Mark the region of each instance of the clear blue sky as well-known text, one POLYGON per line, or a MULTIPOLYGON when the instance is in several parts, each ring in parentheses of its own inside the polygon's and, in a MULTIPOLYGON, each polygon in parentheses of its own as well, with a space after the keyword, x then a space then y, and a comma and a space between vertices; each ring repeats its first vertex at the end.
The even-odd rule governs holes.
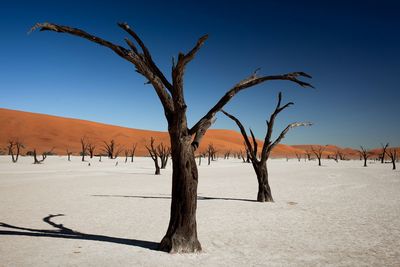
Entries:
MULTIPOLYGON (((210 37, 193 62, 188 66, 185 78, 185 94, 188 106, 188 118, 191 126, 233 85, 250 74, 254 69, 261 67, 261 74, 277 74, 295 71, 305 71, 313 76, 312 82, 317 90, 303 89, 286 82, 273 82, 264 84, 239 94, 225 109, 240 118, 247 127, 251 127, 259 138, 264 138, 265 121, 273 110, 278 92, 283 91, 284 100, 296 102, 294 106, 280 114, 275 128, 276 132, 292 121, 312 121, 314 126, 290 131, 283 143, 292 144, 317 143, 356 147, 360 145, 377 148, 381 142, 387 142, 400 147, 399 99, 400 93, 398 82, 400 75, 400 4, 395 1, 161 1, 29 1, 3 1, 0 5, 0 107, 77 118, 142 129, 166 130, 166 122, 158 99, 152 87, 144 84, 144 80, 131 65, 103 47, 75 37, 51 32, 36 32, 27 36, 28 29, 36 22, 50 22, 77 27, 121 45, 126 34, 116 26, 116 22, 127 21, 144 40, 157 62, 169 78, 172 57, 180 51, 188 51, 202 34, 208 33, 210 37)), ((219 114, 214 128, 237 129, 233 122, 219 114)))

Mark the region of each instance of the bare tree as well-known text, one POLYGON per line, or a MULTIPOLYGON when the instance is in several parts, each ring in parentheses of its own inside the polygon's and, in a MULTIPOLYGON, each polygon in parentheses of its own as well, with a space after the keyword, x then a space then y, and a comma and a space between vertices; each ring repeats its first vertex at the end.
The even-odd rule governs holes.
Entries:
POLYGON ((207 148, 208 164, 209 166, 212 160, 213 161, 214 161, 216 156, 215 155, 217 151, 216 150, 213 144, 211 143, 210 143, 207 148))
POLYGON ((296 152, 295 153, 296 157, 300 163, 301 160, 301 154, 296 152))
POLYGON ((160 175, 160 168, 158 160, 158 154, 157 150, 154 145, 155 138, 151 137, 150 144, 150 146, 145 146, 148 151, 150 156, 153 160, 155 165, 155 175, 160 175))
POLYGON ((7 150, 8 148, 8 154, 11 155, 12 162, 15 163, 17 162, 20 154, 21 149, 25 147, 24 146, 18 139, 11 139, 13 140, 9 140, 8 143, 7 150))
POLYGON ((311 161, 311 152, 309 150, 305 150, 305 155, 307 160, 310 161, 311 161))
POLYGON ((332 158, 330 159, 336 160, 334 161, 338 163, 339 155, 338 151, 336 151, 336 153, 332 155, 327 155, 330 157, 332 158))
POLYGON ((225 152, 224 155, 224 159, 229 159, 231 154, 231 151, 229 150, 225 152))
POLYGON ((87 153, 88 147, 88 143, 86 138, 84 137, 83 136, 80 140, 81 146, 81 150, 82 162, 86 161, 85 160, 85 156, 87 153))
POLYGON ((132 144, 132 149, 130 149, 130 153, 131 161, 132 163, 135 155, 135 154, 137 146, 137 144, 136 142, 133 146, 132 144))
POLYGON ((360 152, 359 150, 360 156, 364 161, 364 167, 367 167, 367 162, 368 158, 373 154, 371 152, 361 146, 360 148, 361 148, 360 152))
POLYGON ((396 148, 392 148, 394 149, 389 149, 386 151, 385 149, 385 152, 387 155, 391 160, 393 166, 393 170, 396 170, 396 164, 397 156, 397 152, 396 148))
POLYGON ((90 158, 93 158, 94 154, 94 153, 96 146, 94 143, 90 142, 88 142, 87 147, 87 151, 89 152, 90 158))
POLYGON ((383 164, 385 159, 386 153, 387 155, 386 151, 389 146, 389 143, 386 143, 385 145, 382 143, 381 142, 382 152, 379 157, 380 157, 381 163, 383 164))
POLYGON ((323 152, 326 149, 322 146, 316 146, 318 147, 311 146, 311 150, 313 154, 317 157, 318 161, 318 165, 321 166, 321 160, 323 152))
POLYGON ((68 161, 71 161, 70 156, 73 154, 71 153, 73 152, 69 151, 68 147, 66 150, 68 158, 68 161))
POLYGON ((340 160, 346 160, 346 156, 345 153, 339 150, 336 151, 338 152, 336 152, 339 157, 340 160))
MULTIPOLYGON (((245 159, 244 154, 242 150, 240 150, 239 155, 240 158, 242 159, 243 163, 246 163, 246 157, 245 159)), ((247 149, 246 150, 247 152, 247 149)))
POLYGON ((281 103, 282 98, 282 94, 279 92, 277 106, 267 122, 267 132, 265 136, 264 143, 261 152, 261 158, 257 159, 258 144, 256 139, 251 129, 250 128, 250 132, 252 139, 253 144, 252 145, 248 137, 245 129, 242 124, 237 118, 230 114, 222 110, 223 113, 237 124, 241 132, 250 155, 250 159, 257 176, 258 183, 258 187, 257 202, 273 202, 273 199, 268 180, 267 161, 273 148, 283 139, 288 131, 292 128, 302 126, 310 126, 312 123, 292 123, 287 126, 273 142, 272 137, 273 128, 275 121, 277 115, 286 108, 294 104, 290 102, 282 106, 281 103))
POLYGON ((161 142, 157 147, 157 153, 160 158, 161 164, 161 169, 165 169, 167 165, 168 160, 171 153, 171 151, 170 147, 168 147, 161 142))
POLYGON ((129 150, 125 149, 124 151, 125 159, 125 163, 127 163, 129 154, 129 150))
POLYGON ((255 73, 235 85, 223 95, 217 103, 192 127, 188 127, 186 114, 187 108, 185 101, 183 84, 185 68, 195 56, 208 37, 207 35, 200 38, 192 49, 187 53, 179 53, 177 59, 172 61, 172 83, 167 79, 153 60, 150 52, 137 34, 125 23, 117 24, 133 38, 137 45, 127 38, 125 40, 130 49, 110 42, 79 29, 45 22, 35 24, 31 30, 50 31, 71 34, 109 48, 122 58, 133 64, 137 72, 145 77, 155 90, 163 106, 171 142, 171 153, 173 166, 170 220, 167 231, 159 246, 160 250, 171 252, 194 252, 202 250, 197 237, 197 226, 196 219, 198 172, 195 160, 195 151, 199 146, 202 138, 215 120, 215 115, 239 92, 265 82, 280 80, 290 81, 304 87, 313 87, 309 84, 298 79, 303 77, 312 78, 308 74, 301 72, 294 72, 281 75, 259 76, 255 73))
POLYGON ((197 157, 199 160, 199 161, 198 165, 201 166, 201 162, 202 154, 198 154, 197 157))
POLYGON ((201 164, 201 159, 204 158, 204 160, 207 156, 207 151, 202 151, 201 154, 200 152, 198 156, 199 160, 199 167, 201 164))
POLYGON ((123 148, 118 145, 120 144, 116 144, 114 139, 111 139, 109 143, 105 141, 103 141, 103 149, 104 151, 110 159, 116 159, 123 149, 123 148))
POLYGON ((42 154, 42 158, 40 161, 37 157, 37 153, 35 148, 33 151, 34 163, 32 164, 40 164, 46 159, 48 155, 51 155, 53 150, 55 149, 53 147, 50 151, 44 152, 42 154))

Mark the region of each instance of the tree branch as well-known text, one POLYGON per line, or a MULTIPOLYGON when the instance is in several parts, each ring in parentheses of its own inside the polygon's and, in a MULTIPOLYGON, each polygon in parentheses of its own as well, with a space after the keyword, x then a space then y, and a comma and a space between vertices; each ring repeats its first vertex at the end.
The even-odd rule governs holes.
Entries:
MULTIPOLYGON (((134 39, 141 48, 143 52, 144 56, 144 58, 149 67, 160 79, 166 88, 172 93, 172 86, 171 84, 166 78, 154 62, 151 55, 149 51, 142 40, 140 38, 130 27, 127 23, 118 23, 119 28, 120 27, 133 37, 134 39)), ((133 48, 134 52, 138 54, 137 50, 136 48, 136 52, 133 48)), ((127 44, 132 48, 131 45, 127 44)))
POLYGON ((252 134, 255 147, 253 150, 253 148, 248 137, 245 129, 239 120, 235 117, 227 112, 223 110, 221 110, 222 113, 235 122, 238 126, 244 139, 248 151, 249 151, 252 158, 252 159, 257 160, 257 155, 255 154, 255 150, 257 146, 257 144, 255 141, 255 140, 254 136, 252 132, 250 133, 252 134))
POLYGON ((225 94, 207 113, 204 117, 203 117, 189 130, 189 134, 193 135, 197 132, 206 121, 210 121, 213 116, 218 112, 239 92, 243 90, 259 84, 267 81, 278 80, 286 80, 291 81, 298 84, 303 87, 308 87, 315 88, 310 84, 302 81, 297 78, 300 77, 304 77, 311 78, 311 76, 303 72, 294 72, 291 73, 280 75, 257 77, 256 73, 252 74, 249 78, 245 79, 238 83, 225 94))
POLYGON ((263 146, 262 151, 262 155, 261 156, 262 160, 266 160, 268 157, 271 150, 272 150, 271 145, 272 141, 271 141, 274 123, 277 115, 286 108, 295 103, 291 102, 290 102, 281 107, 282 98, 282 94, 283 93, 279 92, 277 105, 274 111, 271 115, 269 121, 267 121, 267 132, 265 137, 263 146))
POLYGON ((183 97, 183 78, 186 65, 191 61, 204 43, 207 39, 209 35, 205 35, 198 39, 196 44, 187 54, 179 53, 178 60, 175 65, 175 61, 173 57, 172 73, 173 87, 173 92, 174 104, 178 106, 177 108, 181 109, 186 107, 183 97))
POLYGON ((165 88, 164 84, 161 77, 139 56, 136 49, 127 44, 131 47, 132 51, 125 48, 121 46, 117 45, 79 29, 55 24, 46 22, 42 23, 37 23, 30 29, 29 33, 30 33, 38 29, 41 31, 45 31, 47 30, 62 33, 66 33, 83 38, 109 48, 121 57, 125 59, 135 65, 137 72, 141 74, 147 78, 152 84, 159 98, 162 103, 166 113, 171 113, 174 109, 173 103, 171 97, 165 88))
POLYGON ((251 129, 250 127, 250 131, 252 138, 253 142, 254 150, 255 157, 257 157, 258 144, 257 143, 256 139, 252 130, 251 129))
POLYGON ((313 124, 309 122, 295 122, 297 123, 292 123, 287 126, 281 133, 278 137, 272 144, 268 146, 267 152, 267 156, 269 155, 272 150, 277 144, 281 142, 281 141, 285 136, 289 130, 296 127, 305 126, 310 126, 313 124))

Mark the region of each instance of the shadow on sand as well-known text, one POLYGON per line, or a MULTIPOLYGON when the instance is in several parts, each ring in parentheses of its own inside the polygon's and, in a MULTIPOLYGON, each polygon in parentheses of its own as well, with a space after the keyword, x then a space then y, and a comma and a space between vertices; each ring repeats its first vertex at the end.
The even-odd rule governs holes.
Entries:
MULTIPOLYGON (((170 200, 172 198, 169 196, 145 196, 127 195, 93 195, 91 196, 98 197, 107 197, 126 198, 131 198, 150 199, 166 199, 170 200)), ((258 202, 255 200, 246 199, 234 198, 222 198, 214 197, 198 196, 197 200, 218 200, 237 201, 256 202, 258 202)))
POLYGON ((95 241, 115 243, 118 244, 134 246, 145 248, 152 250, 158 250, 158 243, 154 242, 141 240, 120 238, 101 235, 90 234, 82 233, 78 232, 66 227, 61 224, 57 224, 51 221, 52 218, 60 216, 64 216, 63 214, 51 215, 51 214, 43 219, 43 221, 57 229, 53 230, 48 230, 28 228, 21 227, 15 226, 0 222, 0 227, 12 229, 13 230, 0 230, 0 235, 30 236, 33 237, 48 237, 57 238, 74 239, 95 241))

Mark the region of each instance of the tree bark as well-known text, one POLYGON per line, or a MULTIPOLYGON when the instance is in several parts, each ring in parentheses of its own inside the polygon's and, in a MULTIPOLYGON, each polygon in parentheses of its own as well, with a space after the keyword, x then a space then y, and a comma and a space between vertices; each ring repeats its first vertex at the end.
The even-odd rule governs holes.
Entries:
POLYGON ((268 173, 266 163, 264 164, 253 164, 254 168, 256 172, 258 183, 258 188, 257 201, 260 202, 274 202, 269 184, 268 177, 268 173))
POLYGON ((172 176, 172 183, 171 210, 169 226, 166 234, 160 243, 159 249, 165 251, 172 253, 191 252, 201 251, 201 246, 197 236, 196 212, 197 206, 197 196, 198 174, 194 153, 194 149, 191 145, 191 136, 187 134, 187 127, 179 129, 170 129, 171 150, 173 171, 172 176))

